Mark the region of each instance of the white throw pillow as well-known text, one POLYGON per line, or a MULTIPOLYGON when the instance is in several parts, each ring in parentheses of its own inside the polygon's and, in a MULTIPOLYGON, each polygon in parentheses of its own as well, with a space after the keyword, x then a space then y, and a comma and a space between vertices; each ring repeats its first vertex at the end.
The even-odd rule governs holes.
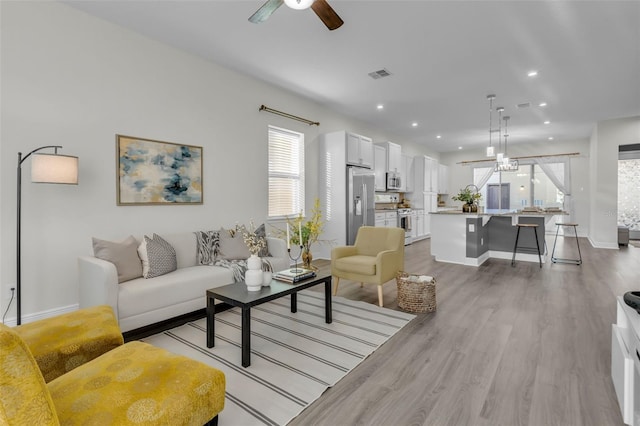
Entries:
POLYGON ((142 261, 142 275, 146 278, 151 278, 163 275, 176 270, 177 268, 177 261, 175 249, 166 241, 156 234, 151 238, 145 235, 143 240, 138 249, 139 256, 142 261))

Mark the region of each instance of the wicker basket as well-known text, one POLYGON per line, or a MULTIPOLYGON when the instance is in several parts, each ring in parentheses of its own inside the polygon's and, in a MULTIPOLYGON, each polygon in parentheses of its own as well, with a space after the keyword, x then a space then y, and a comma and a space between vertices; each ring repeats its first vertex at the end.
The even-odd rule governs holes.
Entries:
POLYGON ((397 275, 396 279, 397 283, 397 295, 398 307, 405 311, 416 313, 432 312, 436 310, 436 282, 434 278, 429 281, 420 280, 420 275, 410 274, 400 271, 397 275))

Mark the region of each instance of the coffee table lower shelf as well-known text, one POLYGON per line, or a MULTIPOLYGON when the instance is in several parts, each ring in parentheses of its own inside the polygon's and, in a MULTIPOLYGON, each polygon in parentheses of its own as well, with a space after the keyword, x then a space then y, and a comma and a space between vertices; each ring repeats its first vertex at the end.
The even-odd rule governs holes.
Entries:
POLYGON ((319 276, 293 284, 272 280, 271 285, 256 292, 249 292, 245 283, 241 282, 207 290, 206 294, 207 302, 206 314, 207 320, 207 348, 215 347, 215 298, 235 307, 240 307, 242 311, 241 322, 241 337, 242 367, 250 366, 251 345, 250 341, 251 331, 251 307, 255 306, 289 295, 291 296, 291 313, 297 312, 297 292, 323 283, 325 287, 325 323, 332 323, 331 279, 331 275, 319 275, 319 276))

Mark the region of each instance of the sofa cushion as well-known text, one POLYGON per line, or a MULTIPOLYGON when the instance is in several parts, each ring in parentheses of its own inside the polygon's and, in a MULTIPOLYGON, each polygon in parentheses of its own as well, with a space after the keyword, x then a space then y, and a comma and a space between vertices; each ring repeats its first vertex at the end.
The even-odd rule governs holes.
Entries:
POLYGON ((133 236, 130 236, 122 242, 114 242, 93 238, 92 239, 94 255, 96 257, 113 263, 116 267, 119 283, 141 277, 143 274, 142 264, 137 252, 138 242, 133 236))
POLYGON ((220 245, 219 254, 222 259, 227 260, 240 260, 249 258, 251 254, 248 247, 245 243, 241 232, 235 232, 233 237, 228 230, 220 229, 220 245))
POLYGON ((176 251, 170 244, 157 234, 153 234, 153 239, 145 235, 143 241, 137 250, 142 261, 143 271, 144 278, 152 278, 160 276, 176 270, 177 268, 176 251))
POLYGON ((118 312, 119 318, 126 318, 166 307, 173 304, 177 304, 199 298, 202 298, 202 308, 206 307, 206 290, 212 288, 233 283, 233 276, 231 271, 222 267, 208 266, 195 266, 178 269, 168 274, 151 279, 138 278, 119 285, 118 300, 118 312))
POLYGON ((161 237, 170 244, 176 252, 177 267, 178 269, 186 267, 197 266, 197 240, 195 234, 192 232, 181 232, 179 233, 172 233, 162 234, 161 237))
POLYGON ((196 231, 195 233, 197 241, 197 254, 198 264, 203 265, 214 265, 217 256, 219 251, 219 231, 196 231))
POLYGON ((258 238, 263 239, 265 240, 264 248, 259 251, 258 256, 263 257, 267 257, 272 255, 269 252, 268 245, 266 241, 266 229, 264 222, 263 224, 256 228, 255 233, 258 238))
POLYGON ((358 274, 367 275, 376 275, 376 257, 363 255, 355 255, 337 259, 334 261, 335 267, 340 270, 343 270, 358 274))

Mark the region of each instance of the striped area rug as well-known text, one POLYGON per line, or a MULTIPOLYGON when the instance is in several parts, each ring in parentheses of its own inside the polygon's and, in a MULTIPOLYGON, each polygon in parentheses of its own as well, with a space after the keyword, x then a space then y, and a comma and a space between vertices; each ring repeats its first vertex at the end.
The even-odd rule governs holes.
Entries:
POLYGON ((327 325, 324 320, 324 294, 305 290, 298 293, 298 313, 290 313, 290 300, 288 296, 253 308, 251 314, 251 366, 245 369, 241 365, 240 327, 241 315, 239 309, 235 308, 216 315, 216 347, 206 348, 206 318, 143 339, 149 343, 200 361, 223 371, 226 377, 226 394, 225 407, 219 418, 219 426, 244 425, 285 425, 342 378, 416 316, 383 308, 367 303, 349 300, 339 297, 333 297, 333 323, 327 325))

